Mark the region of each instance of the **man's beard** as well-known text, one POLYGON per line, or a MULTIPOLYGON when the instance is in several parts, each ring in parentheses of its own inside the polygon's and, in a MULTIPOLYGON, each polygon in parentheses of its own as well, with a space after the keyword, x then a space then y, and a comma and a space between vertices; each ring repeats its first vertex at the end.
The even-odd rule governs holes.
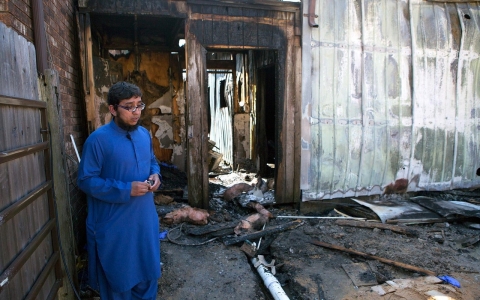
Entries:
POLYGON ((120 118, 114 118, 115 121, 118 127, 122 129, 128 131, 126 132, 132 131, 138 128, 139 124, 139 122, 136 122, 138 123, 134 125, 130 125, 126 123, 120 118))

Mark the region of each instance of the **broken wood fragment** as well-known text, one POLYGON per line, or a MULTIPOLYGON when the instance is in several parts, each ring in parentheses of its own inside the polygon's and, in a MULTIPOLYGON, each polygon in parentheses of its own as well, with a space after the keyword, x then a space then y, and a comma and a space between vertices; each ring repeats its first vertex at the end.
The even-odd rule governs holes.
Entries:
POLYGON ((172 189, 166 189, 158 190, 158 192, 165 193, 182 193, 183 195, 183 189, 179 188, 174 188, 172 189))
POLYGON ((233 233, 233 228, 238 225, 238 220, 237 220, 230 222, 211 225, 208 225, 200 227, 196 227, 188 228, 186 231, 187 234, 194 235, 198 236, 203 235, 214 233, 219 231, 223 231, 227 229, 231 229, 231 233, 233 233))
POLYGON ((231 201, 236 197, 245 192, 251 191, 254 187, 246 183, 237 183, 227 189, 224 193, 223 198, 227 201, 231 201))
POLYGON ((294 221, 275 226, 259 231, 252 233, 236 237, 232 237, 223 239, 223 243, 228 246, 229 245, 235 244, 247 240, 254 240, 262 237, 268 235, 288 230, 293 229, 303 224, 300 220, 296 220, 294 221))
POLYGON ((419 236, 418 231, 414 230, 414 229, 402 227, 395 225, 386 224, 360 221, 350 220, 337 220, 335 223, 338 225, 344 226, 348 226, 366 228, 372 228, 370 229, 377 228, 386 230, 390 230, 393 232, 404 234, 408 236, 418 237, 419 236))
MULTIPOLYGON (((454 190, 450 190, 448 191, 443 191, 443 193, 449 194, 457 196, 469 197, 476 198, 480 197, 480 193, 479 195, 478 191, 468 191, 454 190)), ((476 200, 471 199, 474 201, 476 200)))
POLYGON ((391 224, 402 224, 406 225, 423 224, 443 223, 448 222, 461 221, 466 219, 468 218, 419 218, 417 219, 396 219, 386 220, 386 223, 391 224))
POLYGON ((319 241, 311 241, 312 244, 319 246, 332 249, 346 252, 352 254, 358 255, 366 258, 378 260, 379 261, 391 265, 405 269, 416 272, 432 276, 437 276, 435 272, 410 265, 395 261, 380 257, 368 254, 354 250, 350 249, 337 245, 330 244, 319 241))
POLYGON ((266 209, 260 204, 256 202, 250 202, 248 206, 252 207, 254 209, 259 213, 266 216, 270 219, 274 217, 272 213, 266 209))
POLYGON ((240 250, 244 252, 249 258, 252 258, 256 256, 257 250, 255 246, 251 243, 248 242, 244 242, 240 248, 240 250))
POLYGON ((161 220, 166 224, 176 224, 186 222, 197 225, 206 225, 208 222, 209 213, 205 209, 195 208, 188 206, 183 207, 175 210, 165 215, 165 217, 161 220))
POLYGON ((274 218, 286 218, 305 219, 344 219, 363 220, 367 220, 364 218, 350 217, 346 216, 348 217, 341 216, 343 217, 331 217, 313 216, 277 216, 274 218))
POLYGON ((260 213, 257 213, 250 215, 246 218, 241 220, 238 224, 234 229, 235 234, 239 235, 247 233, 251 233, 262 228, 269 220, 269 219, 268 215, 265 215, 260 213))

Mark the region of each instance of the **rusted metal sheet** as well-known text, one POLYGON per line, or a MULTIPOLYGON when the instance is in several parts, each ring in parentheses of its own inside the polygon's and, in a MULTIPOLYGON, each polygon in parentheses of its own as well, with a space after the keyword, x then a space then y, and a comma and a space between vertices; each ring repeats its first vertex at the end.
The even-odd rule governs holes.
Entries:
POLYGON ((396 181, 406 181, 406 191, 431 190, 442 190, 471 187, 480 184, 480 178, 476 173, 480 165, 480 136, 479 131, 480 103, 478 85, 480 74, 480 5, 476 3, 436 3, 417 0, 407 1, 387 0, 339 1, 317 0, 316 10, 318 29, 308 25, 308 7, 304 6, 303 35, 303 59, 301 187, 304 201, 333 198, 381 194, 386 186, 395 187, 396 181))

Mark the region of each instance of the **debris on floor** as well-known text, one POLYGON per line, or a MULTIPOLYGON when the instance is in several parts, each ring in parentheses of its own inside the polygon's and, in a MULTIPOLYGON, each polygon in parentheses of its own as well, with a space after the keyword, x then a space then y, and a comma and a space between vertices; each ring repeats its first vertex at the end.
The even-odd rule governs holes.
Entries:
MULTIPOLYGON (((261 255, 268 261, 275 261, 275 278, 288 299, 388 299, 393 295, 398 299, 434 299, 435 295, 445 295, 454 299, 474 299, 480 292, 480 233, 474 226, 480 223, 478 216, 477 203, 464 201, 475 197, 449 193, 430 193, 418 194, 411 197, 407 194, 390 194, 343 201, 322 215, 302 215, 293 207, 276 205, 272 179, 260 177, 241 168, 235 171, 226 167, 210 172, 210 200, 209 215, 197 224, 188 220, 167 223, 163 221, 186 207, 186 197, 180 194, 172 195, 174 202, 157 206, 162 225, 169 232, 171 243, 162 243, 162 262, 165 257, 163 276, 159 283, 161 297, 167 299, 188 298, 188 293, 172 288, 179 284, 212 284, 208 277, 222 271, 222 279, 231 282, 242 282, 254 287, 255 299, 276 299, 264 285, 259 274, 253 277, 244 276, 248 269, 255 269, 254 261, 261 255), (202 275, 184 273, 180 280, 172 269, 184 264, 185 255, 206 262, 202 266, 202 275), (207 256, 218 256, 234 250, 235 271, 227 260, 220 264, 208 262, 207 256), (440 278, 439 274, 458 280, 462 287, 458 288, 440 278), (205 283, 200 283, 199 278, 193 276, 204 276, 205 283), (450 205, 455 205, 455 210, 449 210, 450 205), (242 265, 236 264, 241 258, 242 265)), ((199 296, 195 299, 207 299, 217 294, 210 288, 210 296, 199 296)), ((170 191, 182 188, 186 192, 185 183, 181 182, 178 187, 170 187, 170 191)), ((218 293, 218 299, 236 299, 239 297, 227 297, 218 293)), ((216 289, 225 291, 222 285, 215 285, 216 289)))
POLYGON ((414 195, 394 193, 357 199, 343 199, 321 214, 302 214, 293 206, 275 204, 274 178, 261 178, 251 169, 243 166, 236 169, 221 163, 209 175, 210 208, 203 210, 188 206, 187 176, 174 167, 162 164, 163 185, 155 195, 156 209, 161 221, 161 232, 167 232, 167 238, 161 240, 162 270, 158 299, 276 299, 257 270, 260 266, 275 287, 273 293, 279 292, 284 299, 372 300, 387 299, 450 299, 461 300, 480 299, 480 192, 460 191, 418 193, 414 195), (265 263, 257 264, 261 256, 265 263), (453 280, 458 281, 459 287, 452 284, 453 280))
POLYGON ((169 225, 173 224, 177 224, 185 222, 197 225, 204 225, 208 224, 208 220, 209 214, 206 210, 198 208, 193 208, 187 205, 168 213, 161 219, 164 223, 169 225))

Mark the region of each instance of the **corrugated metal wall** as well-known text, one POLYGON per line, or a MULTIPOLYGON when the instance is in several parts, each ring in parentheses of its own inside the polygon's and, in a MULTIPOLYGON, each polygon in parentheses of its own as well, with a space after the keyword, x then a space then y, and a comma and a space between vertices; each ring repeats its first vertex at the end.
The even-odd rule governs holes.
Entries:
POLYGON ((210 71, 207 71, 208 75, 209 98, 210 116, 210 134, 209 138, 215 142, 216 149, 213 149, 223 155, 223 160, 231 164, 233 163, 233 135, 232 131, 233 107, 233 100, 232 77, 231 71, 225 70, 210 71), (224 101, 221 101, 221 94, 224 94, 224 101))
MULTIPOLYGON (((399 179, 407 179, 409 191, 465 188, 480 184, 480 177, 475 174, 480 165, 480 80, 480 3, 438 3, 422 1, 376 0, 318 0, 316 8, 318 28, 308 26, 308 18, 304 18, 303 32, 302 151, 301 186, 304 201, 309 200, 381 194, 386 186, 399 179)), ((304 5, 303 13, 308 14, 308 5, 304 5)))

